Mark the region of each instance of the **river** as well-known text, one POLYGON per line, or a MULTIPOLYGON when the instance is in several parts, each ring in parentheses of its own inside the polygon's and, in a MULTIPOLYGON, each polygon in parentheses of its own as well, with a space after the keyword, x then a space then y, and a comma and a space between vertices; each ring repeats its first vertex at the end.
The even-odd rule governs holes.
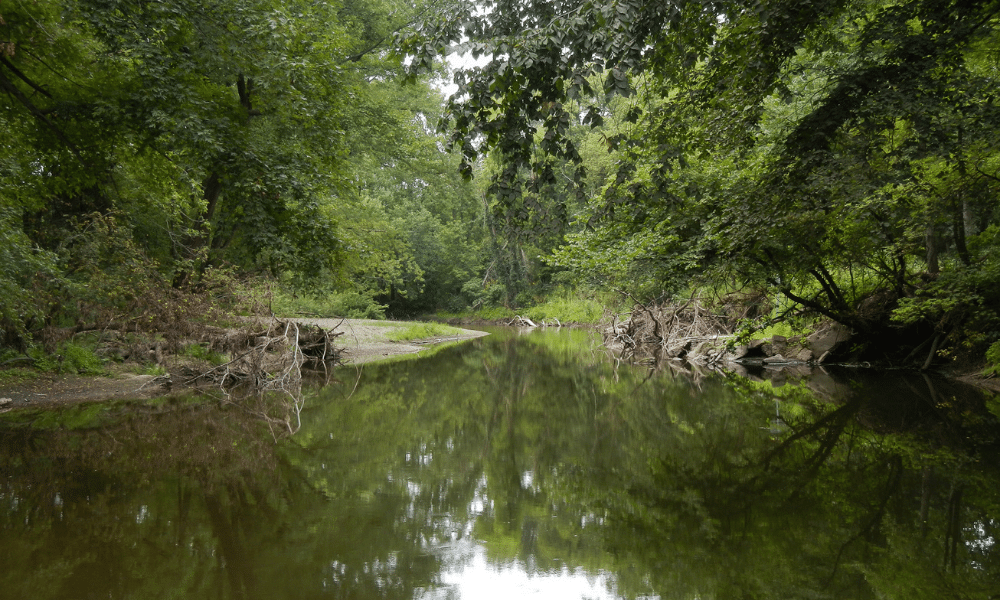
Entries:
POLYGON ((477 599, 734 598, 990 598, 1000 590, 1000 552, 994 543, 1000 526, 1000 400, 983 392, 919 375, 843 370, 722 375, 618 364, 588 331, 494 331, 490 336, 442 348, 428 356, 337 369, 330 380, 307 390, 297 432, 262 420, 259 406, 186 397, 136 403, 78 405, 55 411, 6 415, 0 428, 0 598, 23 599, 477 599))

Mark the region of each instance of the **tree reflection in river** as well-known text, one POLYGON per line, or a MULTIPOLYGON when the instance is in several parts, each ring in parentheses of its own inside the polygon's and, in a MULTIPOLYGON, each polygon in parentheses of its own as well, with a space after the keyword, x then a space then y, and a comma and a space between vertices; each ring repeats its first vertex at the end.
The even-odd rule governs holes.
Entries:
POLYGON ((845 385, 828 376, 777 387, 745 378, 690 378, 623 367, 616 370, 585 332, 537 332, 522 337, 500 331, 491 337, 441 350, 428 358, 365 366, 359 385, 321 389, 308 399, 301 431, 276 445, 267 429, 239 411, 178 403, 111 416, 97 407, 38 417, 34 427, 1 425, 0 500, 0 586, 17 598, 420 598, 495 597, 515 586, 520 596, 566 597, 756 598, 985 597, 1000 586, 995 539, 1000 506, 997 466, 995 401, 935 381, 878 379, 845 385))

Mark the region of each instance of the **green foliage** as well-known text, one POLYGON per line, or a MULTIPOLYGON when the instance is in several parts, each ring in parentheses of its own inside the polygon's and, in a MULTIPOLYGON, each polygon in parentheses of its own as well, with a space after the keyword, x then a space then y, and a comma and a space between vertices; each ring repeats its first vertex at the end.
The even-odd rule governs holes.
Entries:
POLYGON ((494 306, 492 307, 485 307, 477 310, 474 314, 488 321, 508 321, 516 317, 516 310, 502 306, 494 306))
POLYGON ((5 385, 17 384, 37 379, 42 375, 38 371, 33 369, 20 367, 6 368, 0 369, 0 384, 5 385))
MULTIPOLYGON (((989 199, 1000 193, 1000 103, 996 97, 997 3, 965 3, 954 0, 801 3, 797 1, 691 3, 665 10, 657 4, 573 1, 555 11, 545 2, 524 2, 512 18, 504 2, 485 7, 457 0, 404 42, 413 74, 428 68, 437 54, 456 46, 488 59, 483 67, 458 74, 459 93, 450 98, 444 124, 468 174, 481 156, 491 151, 491 202, 501 224, 543 222, 541 215, 572 207, 581 228, 562 228, 567 243, 547 257, 551 265, 572 271, 581 280, 622 287, 646 297, 676 294, 694 279, 719 285, 752 285, 876 339, 903 329, 907 340, 928 329, 988 335, 997 330, 996 207, 989 199), (602 139, 615 166, 596 159, 587 127, 602 139), (591 164, 604 178, 588 179, 591 164), (552 182, 571 181, 563 190, 552 182)), ((546 226, 528 226, 519 244, 548 244, 546 226)), ((509 300, 522 292, 506 282, 509 300)))
POLYGON ((754 333, 751 339, 766 339, 778 335, 786 337, 790 337, 797 335, 790 324, 783 322, 779 322, 768 326, 754 333))
POLYGON ((568 291, 563 292, 548 298, 542 303, 531 307, 525 311, 525 315, 535 321, 548 321, 555 319, 564 324, 570 323, 597 324, 603 316, 604 309, 603 304, 592 298, 576 295, 568 291))
POLYGON ((372 295, 394 316, 412 315, 439 308, 458 310, 469 304, 461 285, 479 268, 481 239, 484 231, 478 222, 480 210, 471 185, 461 180, 456 170, 456 159, 440 151, 441 140, 427 134, 422 124, 428 115, 439 110, 437 106, 407 105, 413 99, 402 96, 405 90, 385 90, 385 101, 397 105, 389 112, 402 122, 405 116, 410 121, 394 133, 399 139, 380 147, 365 147, 354 163, 362 188, 359 196, 336 207, 339 221, 350 224, 344 230, 345 241, 356 253, 345 262, 345 269, 355 289, 372 295), (418 108, 422 111, 415 116, 410 112, 418 108))
POLYGON ((55 352, 50 353, 45 351, 42 347, 36 346, 28 349, 27 354, 33 361, 33 366, 40 371, 47 372, 67 373, 85 375, 105 374, 104 362, 89 348, 69 342, 64 342, 58 346, 55 352))
POLYGON ((64 360, 64 364, 63 369, 71 373, 84 374, 96 374, 104 372, 103 361, 90 349, 70 343, 65 343, 60 348, 60 353, 64 360))
POLYGON ((298 316, 302 315, 314 317, 329 318, 339 317, 371 319, 384 319, 386 307, 376 302, 371 292, 366 293, 355 291, 338 292, 294 293, 282 289, 278 289, 273 292, 271 308, 278 316, 298 316))
POLYGON ((192 343, 184 346, 179 354, 200 360, 206 361, 213 365, 219 365, 224 364, 228 360, 226 356, 210 349, 206 345, 198 343, 192 343))
POLYGON ((141 366, 135 370, 136 374, 143 375, 150 375, 155 377, 160 376, 167 375, 168 373, 167 369, 163 366, 152 364, 141 366))
POLYGON ((393 0, 328 4, 258 0, 116 2, 113 7, 100 0, 43 0, 0 8, 0 250, 0 346, 26 348, 43 330, 111 320, 159 322, 177 288, 196 294, 218 289, 212 274, 224 269, 239 281, 250 275, 282 276, 297 290, 321 294, 331 288, 350 296, 341 303, 353 313, 377 317, 382 311, 374 296, 395 293, 412 304, 460 303, 459 285, 476 267, 475 230, 464 227, 477 206, 425 122, 440 109, 440 94, 428 85, 398 86, 402 63, 385 44, 423 8, 393 0))
POLYGON ((395 328, 387 334, 387 339, 394 341, 404 341, 425 339, 429 338, 453 336, 462 332, 457 328, 437 323, 420 323, 401 328, 395 328))
POLYGON ((30 339, 30 331, 43 319, 50 290, 46 284, 57 282, 60 278, 57 269, 56 255, 37 248, 17 226, 15 222, 20 215, 9 206, 0 206, 0 347, 25 346, 30 339))
POLYGON ((470 316, 488 321, 510 321, 519 315, 538 321, 545 321, 552 325, 553 318, 561 323, 595 324, 600 321, 607 303, 598 299, 591 290, 584 291, 568 287, 563 287, 553 292, 533 297, 523 293, 518 307, 509 307, 504 305, 504 289, 502 284, 495 283, 483 289, 480 280, 472 280, 466 285, 467 294, 476 299, 471 310, 454 313, 443 311, 437 313, 440 317, 451 316, 470 316))
POLYGON ((985 357, 987 362, 987 366, 982 374, 986 376, 997 375, 1000 371, 1000 341, 993 343, 986 352, 985 357))
POLYGON ((942 271, 917 289, 912 297, 901 299, 899 308, 893 312, 893 320, 902 323, 931 322, 944 329, 966 323, 976 330, 993 333, 1000 332, 1000 243, 1000 224, 993 224, 977 236, 970 236, 968 245, 969 251, 976 259, 974 264, 966 265, 958 260, 942 263, 942 271))

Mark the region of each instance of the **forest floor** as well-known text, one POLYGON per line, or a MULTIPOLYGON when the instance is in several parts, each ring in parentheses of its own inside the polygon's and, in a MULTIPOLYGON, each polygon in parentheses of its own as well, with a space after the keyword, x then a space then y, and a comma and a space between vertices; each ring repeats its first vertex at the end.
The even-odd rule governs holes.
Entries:
MULTIPOLYGON (((163 385, 164 378, 153 375, 130 372, 136 365, 110 363, 107 375, 87 376, 68 374, 42 373, 32 378, 9 383, 0 383, 0 402, 7 398, 13 402, 0 404, 0 412, 18 408, 56 406, 85 401, 144 399, 167 395, 192 386, 183 386, 183 377, 176 374, 187 371, 204 372, 211 368, 211 364, 185 356, 164 356, 164 366, 171 375, 172 386, 163 385)), ((398 342, 388 340, 392 332, 407 327, 413 323, 352 319, 294 319, 299 322, 344 332, 337 339, 337 346, 344 349, 340 359, 347 365, 366 363, 405 354, 417 353, 439 343, 470 339, 487 335, 487 332, 465 329, 453 336, 398 342)))

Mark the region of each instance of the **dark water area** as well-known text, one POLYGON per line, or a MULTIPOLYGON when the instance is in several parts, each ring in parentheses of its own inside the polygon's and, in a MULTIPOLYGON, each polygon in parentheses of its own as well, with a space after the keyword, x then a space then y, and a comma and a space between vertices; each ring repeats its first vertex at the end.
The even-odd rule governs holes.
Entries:
POLYGON ((263 422, 259 412, 238 404, 180 398, 142 405, 84 405, 47 413, 8 413, 0 423, 0 599, 295 598, 489 599, 494 598, 742 598, 996 598, 1000 590, 1000 443, 1000 401, 988 393, 917 374, 858 371, 768 372, 723 375, 617 364, 587 331, 496 331, 491 336, 441 349, 431 356, 336 370, 335 381, 307 392, 299 430, 293 436, 263 422))

